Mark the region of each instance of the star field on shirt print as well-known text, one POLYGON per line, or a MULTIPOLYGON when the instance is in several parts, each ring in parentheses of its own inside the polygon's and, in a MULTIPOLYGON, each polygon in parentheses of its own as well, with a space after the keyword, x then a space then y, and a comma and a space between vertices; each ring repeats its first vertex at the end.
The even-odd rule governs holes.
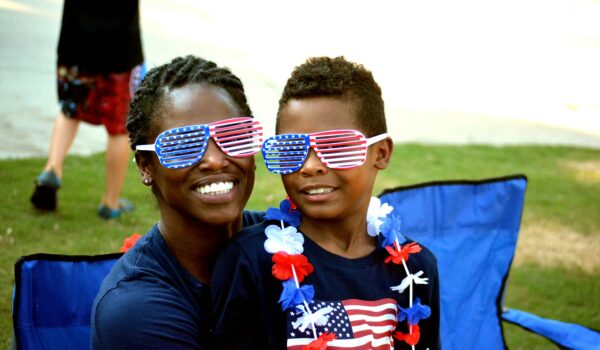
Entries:
MULTIPOLYGON (((350 299, 339 301, 322 301, 314 300, 309 307, 314 316, 316 332, 318 336, 324 333, 334 333, 337 337, 328 343, 328 349, 393 349, 394 343, 392 335, 397 325, 397 302, 393 299, 387 298, 374 301, 369 301, 354 299, 350 299)), ((300 308, 294 308, 287 312, 288 325, 287 330, 287 349, 300 350, 314 339, 312 325, 303 318, 305 314, 300 308)))

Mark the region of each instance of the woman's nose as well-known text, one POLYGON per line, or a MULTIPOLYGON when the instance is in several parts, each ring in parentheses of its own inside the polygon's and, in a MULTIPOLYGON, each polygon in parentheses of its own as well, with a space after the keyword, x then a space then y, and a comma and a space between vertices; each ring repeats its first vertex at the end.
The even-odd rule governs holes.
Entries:
POLYGON ((310 148, 307 156, 304 163, 300 169, 299 172, 304 175, 310 175, 325 174, 328 172, 328 168, 326 166, 319 158, 314 149, 310 148))
POLYGON ((197 166, 201 169, 206 169, 215 170, 223 168, 229 164, 227 157, 214 141, 214 139, 210 138, 207 144, 207 147, 203 156, 197 166))

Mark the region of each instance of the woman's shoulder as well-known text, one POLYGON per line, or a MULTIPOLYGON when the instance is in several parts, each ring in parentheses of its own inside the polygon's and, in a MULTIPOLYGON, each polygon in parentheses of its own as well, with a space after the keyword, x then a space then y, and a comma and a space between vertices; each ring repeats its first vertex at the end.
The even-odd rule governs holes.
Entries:
POLYGON ((269 224, 269 221, 264 219, 264 214, 261 219, 253 224, 243 227, 239 232, 235 234, 230 243, 237 244, 242 246, 262 244, 266 237, 264 232, 266 228, 269 224))
POLYGON ((145 312, 146 308, 150 306, 158 306, 162 304, 167 300, 178 303, 184 300, 184 293, 174 284, 170 284, 158 277, 141 276, 137 278, 123 279, 109 287, 101 289, 96 299, 96 304, 108 309, 113 313, 119 313, 119 311, 130 312, 136 310, 140 312, 145 312))
POLYGON ((246 227, 254 225, 260 223, 265 220, 265 212, 263 211, 248 210, 244 210, 242 214, 243 214, 243 227, 246 227))
POLYGON ((270 255, 265 251, 264 246, 267 237, 265 233, 265 229, 274 222, 267 220, 260 221, 262 222, 244 228, 234 235, 220 255, 219 263, 240 265, 238 264, 257 265, 262 265, 266 262, 270 264, 270 255))
POLYGON ((101 285, 98 296, 104 295, 116 298, 120 301, 125 300, 128 295, 135 295, 145 291, 149 293, 157 286, 163 288, 166 286, 179 284, 179 280, 185 280, 185 276, 174 262, 174 258, 169 251, 167 246, 155 225, 141 238, 137 241, 135 245, 118 260, 101 285))
POLYGON ((186 348, 199 348, 200 337, 197 333, 202 320, 210 315, 210 309, 206 309, 201 306, 209 304, 210 293, 207 286, 196 281, 168 256, 166 244, 155 227, 143 237, 117 263, 102 285, 96 298, 92 312, 93 342, 103 343, 102 349, 123 348, 123 344, 147 344, 157 348, 170 348, 168 341, 176 341, 182 344, 187 344, 186 348))

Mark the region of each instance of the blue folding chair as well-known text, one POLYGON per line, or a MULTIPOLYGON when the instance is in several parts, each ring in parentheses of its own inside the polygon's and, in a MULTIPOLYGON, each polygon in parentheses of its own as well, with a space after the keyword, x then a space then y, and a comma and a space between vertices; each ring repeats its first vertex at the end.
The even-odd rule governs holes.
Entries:
POLYGON ((441 308, 441 338, 443 349, 506 349, 500 320, 504 319, 547 338, 561 347, 571 349, 600 349, 600 333, 582 326, 544 319, 518 310, 502 311, 502 305, 505 286, 517 243, 527 179, 521 175, 477 181, 454 181, 434 182, 386 190, 380 196, 382 201, 394 207, 391 215, 397 215, 402 221, 401 231, 407 236, 423 244, 433 251, 438 260, 441 308))
POLYGON ((73 256, 46 254, 38 254, 21 257, 15 264, 15 284, 13 302, 14 347, 19 350, 66 349, 90 349, 90 322, 92 305, 101 283, 122 253, 94 256, 73 256))
MULTIPOLYGON (((600 333, 582 326, 545 319, 517 310, 502 311, 503 292, 516 246, 527 180, 523 175, 477 181, 453 181, 435 182, 387 190, 379 197, 394 207, 393 215, 398 215, 402 222, 402 231, 411 238, 424 244, 436 254, 438 260, 441 300, 441 334, 443 349, 506 349, 502 331, 501 319, 511 322, 546 337, 561 347, 571 349, 600 349, 600 333)), ((23 257, 16 263, 13 320, 17 349, 90 349, 90 316, 92 303, 101 283, 121 253, 98 256, 71 256, 40 254, 23 257)))

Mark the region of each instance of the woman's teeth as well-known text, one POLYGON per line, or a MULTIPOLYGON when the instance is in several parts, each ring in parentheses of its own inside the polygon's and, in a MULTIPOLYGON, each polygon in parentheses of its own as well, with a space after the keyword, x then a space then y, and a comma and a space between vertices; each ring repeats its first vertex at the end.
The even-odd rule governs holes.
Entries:
POLYGON ((313 194, 318 194, 329 193, 333 191, 333 189, 331 188, 317 188, 313 189, 307 190, 307 193, 312 195, 313 194))
POLYGON ((225 194, 229 192, 233 189, 233 182, 221 182, 217 183, 213 183, 198 187, 196 190, 199 194, 218 195, 225 194))

